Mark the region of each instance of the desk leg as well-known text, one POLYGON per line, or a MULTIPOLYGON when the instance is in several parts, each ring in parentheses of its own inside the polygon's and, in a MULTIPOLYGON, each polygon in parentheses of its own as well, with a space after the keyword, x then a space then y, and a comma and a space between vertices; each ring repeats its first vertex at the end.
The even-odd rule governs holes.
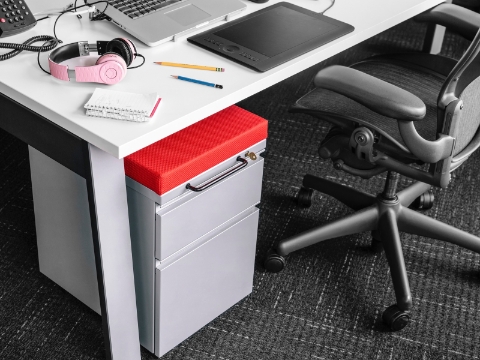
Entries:
POLYGON ((93 240, 99 293, 106 350, 107 360, 140 360, 140 350, 132 259, 126 191, 125 177, 123 161, 116 158, 86 142, 84 147, 87 189, 93 240))

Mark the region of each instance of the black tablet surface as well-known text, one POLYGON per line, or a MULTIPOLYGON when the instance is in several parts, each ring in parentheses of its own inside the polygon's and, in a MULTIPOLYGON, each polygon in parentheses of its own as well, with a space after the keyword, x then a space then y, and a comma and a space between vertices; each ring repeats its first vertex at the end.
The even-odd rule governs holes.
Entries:
POLYGON ((266 71, 283 63, 334 40, 354 30, 353 26, 289 3, 281 2, 215 28, 188 38, 188 41, 260 72, 266 71))

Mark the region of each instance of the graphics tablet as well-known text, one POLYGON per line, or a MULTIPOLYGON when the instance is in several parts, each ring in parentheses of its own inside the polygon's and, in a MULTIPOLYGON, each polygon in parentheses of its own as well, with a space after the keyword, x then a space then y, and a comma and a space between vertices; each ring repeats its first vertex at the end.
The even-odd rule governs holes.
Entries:
POLYGON ((266 71, 353 31, 354 27, 350 25, 292 4, 281 2, 215 28, 188 38, 188 41, 255 70, 262 72, 266 71))

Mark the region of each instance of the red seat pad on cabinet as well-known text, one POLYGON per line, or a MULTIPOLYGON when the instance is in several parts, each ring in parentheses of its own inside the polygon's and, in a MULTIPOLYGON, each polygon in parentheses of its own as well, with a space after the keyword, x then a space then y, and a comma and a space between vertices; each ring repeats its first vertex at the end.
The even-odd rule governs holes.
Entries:
POLYGON ((160 195, 165 193, 172 189, 253 145, 267 138, 267 124, 266 120, 237 106, 231 106, 145 148, 126 157, 124 163, 126 175, 160 195))

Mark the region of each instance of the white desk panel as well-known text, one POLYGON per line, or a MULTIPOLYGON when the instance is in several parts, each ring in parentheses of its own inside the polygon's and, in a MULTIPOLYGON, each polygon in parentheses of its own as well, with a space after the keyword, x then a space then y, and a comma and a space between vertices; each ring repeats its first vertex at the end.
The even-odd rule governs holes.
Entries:
MULTIPOLYGON (((138 51, 146 57, 146 64, 139 69, 129 70, 127 76, 119 84, 112 86, 90 83, 63 82, 46 74, 39 69, 36 60, 36 54, 25 52, 12 59, 0 63, 0 92, 15 100, 83 139, 118 158, 124 157, 287 78, 414 16, 442 2, 442 0, 336 0, 335 5, 325 14, 331 17, 355 26, 355 31, 335 41, 264 73, 256 72, 188 43, 185 36, 176 42, 171 42, 151 48, 136 40, 138 51), (163 100, 155 116, 147 123, 124 122, 116 120, 87 117, 83 107, 96 86, 112 90, 138 92, 157 92, 163 100), (167 67, 156 65, 153 61, 165 61, 205 65, 227 68, 224 73, 167 67), (203 86, 173 79, 169 75, 182 75, 220 84, 224 86, 223 90, 203 86)), ((117 37, 128 37, 127 33, 107 22, 89 22, 86 18, 79 20, 72 16, 63 16, 57 24, 57 35, 66 43, 87 40, 92 43, 98 40, 107 40, 117 37)), ((10 42, 22 42, 35 35, 52 34, 55 18, 40 21, 31 31, 3 40, 10 42)), ((297 0, 291 2, 320 13, 330 4, 330 0, 297 0)), ((256 4, 245 0, 247 8, 241 16, 281 1, 271 0, 265 4, 256 4)), ((41 54, 42 64, 47 68, 47 54, 41 54)), ((55 5, 60 1, 52 0, 55 5)), ((196 32, 205 31, 206 27, 196 32)))

